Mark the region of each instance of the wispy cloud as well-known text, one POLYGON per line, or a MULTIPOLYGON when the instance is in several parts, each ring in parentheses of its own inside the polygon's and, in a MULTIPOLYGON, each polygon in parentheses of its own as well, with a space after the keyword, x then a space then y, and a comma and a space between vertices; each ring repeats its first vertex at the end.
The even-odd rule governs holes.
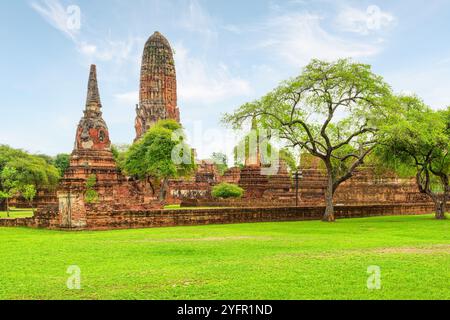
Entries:
POLYGON ((136 48, 136 44, 142 42, 142 39, 135 37, 130 37, 124 40, 112 40, 110 39, 94 41, 87 35, 82 33, 81 25, 81 21, 74 21, 74 19, 81 19, 81 8, 74 6, 64 7, 59 0, 44 0, 36 1, 31 2, 31 7, 44 18, 46 22, 70 38, 73 42, 77 51, 89 60, 110 61, 117 63, 123 62, 133 58, 133 53, 136 48))
POLYGON ((323 18, 319 15, 305 12, 295 12, 291 13, 286 13, 270 18, 264 27, 268 35, 265 40, 260 43, 260 47, 270 49, 274 55, 280 55, 287 62, 297 66, 305 65, 312 58, 316 58, 328 60, 333 60, 338 58, 347 57, 358 58, 372 56, 380 52, 379 44, 368 41, 364 42, 352 39, 343 38, 327 31, 322 27, 321 22, 323 18))
POLYGON ((352 7, 347 7, 342 10, 337 17, 336 21, 337 25, 342 31, 351 32, 363 35, 366 35, 380 31, 389 27, 395 24, 396 20, 395 16, 388 12, 381 10, 378 6, 372 5, 364 10, 352 7))
MULTIPOLYGON (((250 83, 242 78, 233 75, 226 64, 221 63, 212 65, 212 66, 201 60, 191 56, 186 48, 180 43, 174 45, 176 54, 175 55, 178 83, 178 95, 181 103, 195 103, 201 105, 209 105, 214 103, 221 102, 237 97, 249 95, 252 91, 250 83)), ((113 95, 119 103, 130 106, 139 102, 139 93, 136 89, 135 91, 120 93, 113 95)))
POLYGON ((79 32, 79 29, 72 27, 69 23, 71 16, 69 15, 68 8, 66 8, 57 0, 44 0, 39 2, 35 1, 31 2, 31 7, 45 19, 52 26, 60 31, 73 40, 75 40, 79 32))
POLYGON ((196 101, 202 104, 208 104, 229 99, 234 97, 246 95, 250 94, 252 90, 249 82, 239 77, 232 74, 226 64, 221 63, 210 66, 201 60, 190 56, 188 50, 181 44, 175 44, 176 53, 175 57, 179 82, 179 93, 180 99, 191 102, 196 101))
POLYGON ((188 4, 186 9, 181 16, 179 23, 182 28, 190 32, 198 33, 205 37, 208 41, 216 39, 218 35, 214 21, 214 19, 210 15, 203 7, 198 0, 190 0, 188 4))

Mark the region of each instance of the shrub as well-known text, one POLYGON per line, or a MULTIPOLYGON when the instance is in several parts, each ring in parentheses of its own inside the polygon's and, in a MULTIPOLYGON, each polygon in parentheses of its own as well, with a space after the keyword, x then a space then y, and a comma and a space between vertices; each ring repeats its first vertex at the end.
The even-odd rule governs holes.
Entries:
POLYGON ((218 198, 240 198, 243 196, 244 190, 238 186, 233 184, 226 183, 222 183, 212 188, 212 193, 213 197, 218 198))

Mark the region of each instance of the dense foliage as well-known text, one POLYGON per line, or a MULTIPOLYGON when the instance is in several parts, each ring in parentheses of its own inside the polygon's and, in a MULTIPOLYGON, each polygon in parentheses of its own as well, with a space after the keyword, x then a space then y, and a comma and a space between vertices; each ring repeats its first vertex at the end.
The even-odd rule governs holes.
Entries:
POLYGON ((70 164, 70 155, 68 154, 59 154, 53 159, 52 163, 59 171, 60 172, 60 176, 63 176, 70 164))
POLYGON ((51 188, 56 186, 60 177, 60 174, 57 168, 39 156, 32 155, 24 151, 12 148, 4 145, 0 145, 0 170, 3 170, 4 167, 8 167, 16 169, 18 173, 18 178, 21 184, 32 184, 39 188, 45 187, 47 188, 51 188))
POLYGON ((216 198, 225 198, 223 199, 232 198, 240 198, 244 195, 244 190, 238 186, 234 184, 224 183, 222 183, 212 188, 212 196, 216 198))
POLYGON ((125 155, 122 167, 125 172, 129 175, 134 176, 142 180, 146 180, 152 184, 152 178, 159 180, 160 186, 160 200, 165 200, 169 179, 192 174, 195 168, 195 164, 192 151, 185 141, 184 134, 181 125, 173 120, 161 120, 154 125, 145 135, 129 148, 125 155))
POLYGON ((415 175, 419 191, 430 197, 436 205, 436 218, 444 219, 449 198, 450 184, 449 186, 450 163, 449 147, 450 143, 450 109, 435 111, 428 107, 416 96, 401 96, 397 98, 399 112, 391 116, 387 122, 382 126, 380 144, 375 151, 385 166, 391 168, 401 175, 415 175))
MULTIPOLYGON (((41 155, 32 155, 24 151, 12 148, 5 145, 0 145, 0 201, 4 201, 8 202, 13 197, 20 194, 25 195, 29 198, 32 194, 31 189, 33 185, 34 190, 44 189, 52 189, 56 187, 60 177, 60 172, 52 163, 52 158, 41 155)), ((9 210, 8 203, 6 208, 9 210)))

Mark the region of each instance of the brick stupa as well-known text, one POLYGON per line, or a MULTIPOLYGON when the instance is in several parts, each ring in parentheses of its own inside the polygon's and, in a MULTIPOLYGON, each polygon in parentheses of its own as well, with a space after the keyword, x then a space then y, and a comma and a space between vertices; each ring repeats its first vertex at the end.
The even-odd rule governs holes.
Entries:
POLYGON ((144 187, 137 182, 128 179, 122 175, 118 169, 112 152, 108 128, 102 117, 102 107, 97 83, 96 66, 92 65, 90 71, 86 104, 84 114, 77 127, 74 150, 71 155, 69 167, 66 171, 57 193, 59 204, 58 225, 64 228, 85 228, 89 222, 89 218, 97 214, 95 207, 101 207, 101 214, 113 212, 118 209, 141 210, 155 207, 154 198, 146 197, 144 187), (95 177, 96 184, 93 190, 99 195, 95 204, 87 204, 85 195, 87 188, 86 183, 89 177, 95 177))
POLYGON ((268 165, 263 164, 259 133, 256 119, 252 119, 252 131, 257 133, 255 149, 250 145, 245 147, 250 149, 246 152, 244 168, 241 169, 238 183, 245 191, 244 197, 248 199, 258 199, 262 198, 271 199, 276 195, 277 196, 287 193, 291 188, 291 180, 284 162, 278 159, 276 163, 270 164, 274 166, 273 170, 269 170, 268 165))

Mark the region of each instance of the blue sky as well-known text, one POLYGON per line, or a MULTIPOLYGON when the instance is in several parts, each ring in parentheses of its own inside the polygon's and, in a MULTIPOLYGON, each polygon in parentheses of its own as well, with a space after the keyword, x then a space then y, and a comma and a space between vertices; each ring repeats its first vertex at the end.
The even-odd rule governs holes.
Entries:
POLYGON ((52 154, 72 151, 76 126, 81 116, 84 105, 90 63, 96 63, 104 116, 114 143, 130 143, 134 137, 134 120, 139 82, 140 59, 145 41, 156 30, 162 32, 174 46, 179 88, 179 104, 183 123, 188 130, 190 142, 202 158, 208 157, 212 151, 230 151, 217 136, 222 127, 219 121, 222 114, 258 97, 274 87, 282 80, 299 74, 302 68, 311 58, 334 59, 347 56, 373 65, 373 70, 384 77, 397 92, 415 92, 434 108, 443 108, 450 104, 450 0, 427 1, 411 0, 398 1, 262 0, 88 0, 69 1, 63 0, 0 0, 0 34, 3 48, 0 52, 0 105, 1 111, 0 142, 31 151, 52 154), (80 27, 75 23, 73 8, 80 8, 80 27))

